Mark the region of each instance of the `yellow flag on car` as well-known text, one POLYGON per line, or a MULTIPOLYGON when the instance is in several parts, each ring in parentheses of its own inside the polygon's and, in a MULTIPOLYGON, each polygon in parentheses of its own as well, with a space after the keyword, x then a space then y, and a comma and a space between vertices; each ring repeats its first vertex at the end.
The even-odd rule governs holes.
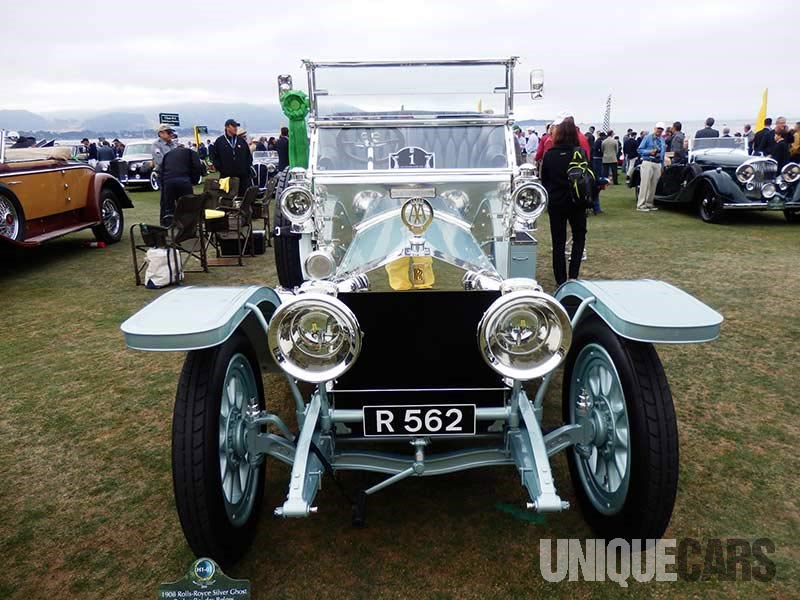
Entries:
POLYGON ((433 267, 433 258, 429 256, 403 257, 395 260, 385 266, 391 288, 396 291, 403 291, 413 289, 429 289, 433 287, 435 282, 433 267))
POLYGON ((764 122, 767 116, 767 108, 768 92, 768 88, 765 88, 763 92, 761 105, 758 114, 755 121, 755 126, 754 130, 757 132, 764 128, 764 122))

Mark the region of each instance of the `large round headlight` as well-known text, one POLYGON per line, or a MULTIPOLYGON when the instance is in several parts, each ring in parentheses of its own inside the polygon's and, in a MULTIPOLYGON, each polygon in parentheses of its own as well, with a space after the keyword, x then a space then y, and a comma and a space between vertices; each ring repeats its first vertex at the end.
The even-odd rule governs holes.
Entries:
POLYGON ((520 380, 528 380, 541 377, 558 367, 565 357, 570 345, 572 333, 569 318, 564 308, 553 298, 541 292, 530 290, 512 292, 503 295, 490 306, 482 318, 478 328, 478 340, 481 352, 487 363, 502 376, 520 380))
POLYGON ((316 293, 302 294, 295 299, 279 306, 269 323, 268 336, 269 350, 278 365, 292 377, 311 383, 320 383, 334 379, 347 371, 353 364, 360 353, 362 337, 357 320, 351 310, 337 298, 316 293))
POLYGON ((281 195, 280 202, 282 213, 293 223, 297 224, 305 222, 311 217, 313 205, 313 197, 310 191, 303 187, 288 187, 281 195))
POLYGON ((517 216, 526 219, 530 220, 538 218, 544 211, 547 205, 547 192, 541 184, 532 182, 519 185, 512 194, 512 200, 514 204, 514 209, 517 216))
POLYGON ((751 182, 755 176, 755 168, 750 164, 746 163, 739 166, 736 170, 736 177, 740 183, 745 184, 751 182))
POLYGON ((775 183, 770 182, 763 185, 761 192, 762 192, 762 196, 766 199, 770 199, 774 197, 777 193, 777 189, 775 183))
POLYGON ((781 173, 783 180, 790 184, 800 180, 800 166, 796 163, 788 163, 782 168, 781 173))

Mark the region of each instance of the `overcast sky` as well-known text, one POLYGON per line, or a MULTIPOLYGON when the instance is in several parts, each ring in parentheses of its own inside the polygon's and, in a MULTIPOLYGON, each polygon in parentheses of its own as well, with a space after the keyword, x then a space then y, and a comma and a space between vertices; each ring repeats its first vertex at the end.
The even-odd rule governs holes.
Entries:
POLYGON ((548 118, 565 109, 584 122, 601 120, 607 94, 613 93, 614 120, 697 119, 711 114, 721 117, 755 117, 764 87, 769 87, 769 114, 800 115, 800 82, 796 53, 789 50, 797 4, 788 0, 761 3, 750 0, 591 1, 559 2, 528 0, 460 0, 456 2, 410 0, 242 1, 87 1, 65 2, 0 0, 0 57, 0 107, 43 112, 83 109, 122 110, 126 107, 196 101, 270 103, 276 100, 276 74, 293 73, 296 87, 306 88, 300 59, 325 60, 415 58, 475 58, 521 56, 518 77, 524 82, 530 69, 540 67, 545 71, 546 98, 535 103, 526 97, 518 97, 517 118, 548 118))

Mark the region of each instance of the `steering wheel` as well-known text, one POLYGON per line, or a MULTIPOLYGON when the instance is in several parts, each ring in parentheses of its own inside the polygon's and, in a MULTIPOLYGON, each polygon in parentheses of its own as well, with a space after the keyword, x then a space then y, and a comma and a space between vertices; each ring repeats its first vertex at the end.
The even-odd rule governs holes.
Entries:
POLYGON ((399 129, 375 127, 377 128, 346 128, 339 131, 336 138, 337 149, 343 154, 352 160, 368 163, 371 148, 373 163, 384 163, 388 161, 391 154, 395 153, 405 146, 405 138, 399 129))

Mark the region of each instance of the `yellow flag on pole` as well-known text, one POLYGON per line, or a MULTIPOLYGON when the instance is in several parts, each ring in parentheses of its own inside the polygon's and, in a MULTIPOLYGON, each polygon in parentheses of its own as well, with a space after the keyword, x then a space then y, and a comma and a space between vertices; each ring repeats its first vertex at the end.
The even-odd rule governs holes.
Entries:
POLYGON ((760 108, 757 116, 755 122, 754 131, 758 132, 759 131, 764 128, 764 122, 767 116, 767 108, 768 92, 768 88, 765 88, 763 92, 762 100, 760 108))

